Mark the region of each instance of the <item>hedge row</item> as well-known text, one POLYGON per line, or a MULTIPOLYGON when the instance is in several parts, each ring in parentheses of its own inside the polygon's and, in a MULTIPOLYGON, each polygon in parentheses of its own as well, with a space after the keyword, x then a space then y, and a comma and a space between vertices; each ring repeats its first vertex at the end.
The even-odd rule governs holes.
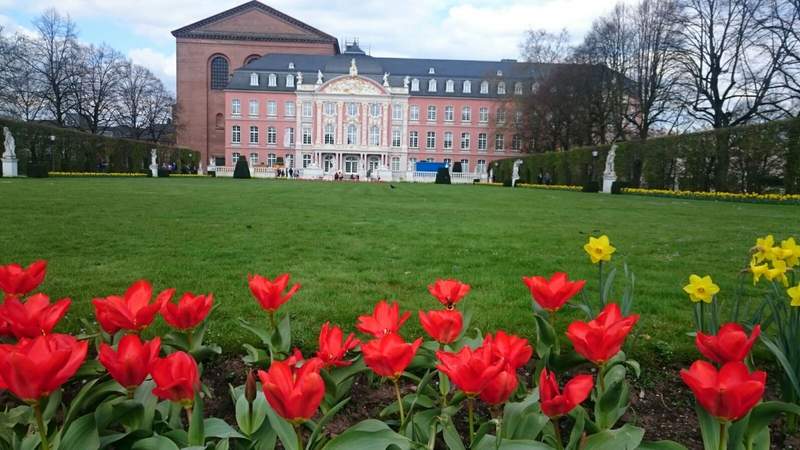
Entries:
POLYGON ((76 130, 0 118, 0 153, 4 152, 3 145, 2 127, 8 127, 15 140, 20 173, 27 174, 30 163, 32 171, 35 166, 44 166, 48 171, 67 172, 95 172, 118 173, 141 172, 149 171, 151 149, 156 148, 158 152, 158 162, 176 163, 179 171, 184 166, 195 166, 199 163, 200 155, 197 151, 141 141, 94 135, 76 130))
MULTIPOLYGON (((783 191, 789 194, 800 193, 800 118, 762 124, 650 139, 645 141, 619 142, 615 160, 616 171, 619 181, 631 186, 653 189, 675 189, 699 191, 750 192, 757 193, 783 191)), ((495 180, 510 186, 513 163, 516 159, 524 160, 520 173, 521 183, 540 183, 549 176, 552 184, 581 185, 601 179, 610 145, 591 147, 584 147, 562 152, 551 152, 498 161, 494 168, 495 180), (592 151, 597 151, 597 157, 593 158, 592 151)))

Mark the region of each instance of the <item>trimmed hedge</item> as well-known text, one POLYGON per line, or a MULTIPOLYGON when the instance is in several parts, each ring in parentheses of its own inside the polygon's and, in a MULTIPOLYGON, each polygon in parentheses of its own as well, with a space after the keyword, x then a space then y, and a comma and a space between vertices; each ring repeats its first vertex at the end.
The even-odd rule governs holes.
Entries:
MULTIPOLYGON (((652 189, 674 189, 676 177, 680 190, 703 191, 748 192, 762 193, 782 190, 788 194, 800 193, 800 119, 789 120, 689 134, 655 138, 644 141, 619 142, 616 154, 615 165, 618 180, 630 187, 644 187, 652 189)), ((567 151, 535 154, 522 157, 524 163, 520 168, 521 183, 538 183, 539 175, 550 174, 552 184, 583 185, 590 181, 601 181, 609 145, 577 148, 567 151), (595 149, 599 155, 593 160, 592 153, 595 149)), ((497 180, 509 186, 515 158, 495 161, 494 172, 497 180)))
MULTIPOLYGON (((4 127, 8 127, 15 139, 20 174, 29 174, 28 166, 30 162, 36 167, 46 167, 46 171, 71 172, 89 172, 112 173, 149 172, 151 149, 156 148, 158 152, 158 163, 176 163, 178 172, 185 166, 196 166, 200 161, 200 153, 189 149, 173 147, 149 142, 94 135, 77 130, 0 118, 0 131, 4 127), (55 136, 55 141, 50 141, 50 136, 55 136)), ((39 173, 38 169, 33 171, 39 173)))

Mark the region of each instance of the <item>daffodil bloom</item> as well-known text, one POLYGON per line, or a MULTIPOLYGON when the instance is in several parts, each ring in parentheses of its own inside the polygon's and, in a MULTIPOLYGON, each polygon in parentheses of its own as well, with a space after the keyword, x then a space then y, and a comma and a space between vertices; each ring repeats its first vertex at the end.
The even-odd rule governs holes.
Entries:
POLYGON ((796 307, 800 307, 800 283, 798 283, 798 285, 794 287, 788 289, 787 292, 791 300, 791 306, 796 307))
POLYGON ((584 245, 584 249, 590 257, 593 264, 596 264, 602 261, 610 261, 612 255, 616 250, 616 248, 610 245, 609 238, 605 235, 603 235, 598 238, 590 237, 588 243, 584 245))
POLYGON ((689 284, 682 289, 690 296, 690 300, 696 303, 701 301, 707 303, 711 303, 714 296, 719 292, 720 288, 715 284, 713 282, 710 276, 701 277, 697 275, 693 274, 689 277, 689 284))
POLYGON ((769 268, 768 264, 764 263, 765 264, 757 264, 755 258, 750 262, 750 270, 753 275, 753 284, 756 285, 762 276, 766 273, 769 268))
POLYGON ((784 259, 789 267, 797 266, 800 262, 800 246, 795 241, 795 239, 791 237, 781 242, 781 248, 784 255, 784 259))
POLYGON ((782 260, 775 260, 772 264, 772 268, 768 269, 764 274, 767 279, 771 281, 780 281, 783 285, 788 287, 788 279, 786 275, 787 267, 786 262, 782 260))
POLYGON ((757 263, 767 260, 774 260, 773 246, 774 248, 774 239, 772 235, 768 235, 762 238, 757 238, 753 256, 757 263))

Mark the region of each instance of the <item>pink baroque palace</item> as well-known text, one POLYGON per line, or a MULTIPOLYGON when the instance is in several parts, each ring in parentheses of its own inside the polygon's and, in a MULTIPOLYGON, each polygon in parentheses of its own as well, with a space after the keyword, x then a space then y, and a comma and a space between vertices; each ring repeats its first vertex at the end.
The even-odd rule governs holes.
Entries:
POLYGON ((254 177, 273 177, 281 173, 303 178, 411 181, 434 181, 436 165, 422 163, 439 163, 451 168, 453 182, 487 181, 492 161, 520 153, 524 144, 515 130, 522 116, 515 111, 515 101, 538 86, 536 80, 550 67, 540 64, 519 63, 514 60, 484 61, 371 57, 356 42, 348 43, 342 52, 336 39, 255 0, 173 32, 177 39, 178 71, 179 143, 200 150, 218 176, 231 176, 238 159, 246 157, 254 177))

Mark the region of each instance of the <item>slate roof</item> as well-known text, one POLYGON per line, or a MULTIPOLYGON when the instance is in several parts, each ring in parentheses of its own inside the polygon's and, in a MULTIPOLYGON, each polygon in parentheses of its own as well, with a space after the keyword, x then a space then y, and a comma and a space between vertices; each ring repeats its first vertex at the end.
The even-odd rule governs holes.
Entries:
POLYGON ((497 84, 502 81, 506 83, 507 94, 513 94, 515 82, 523 82, 523 93, 531 92, 532 84, 560 65, 552 64, 523 63, 512 60, 490 61, 373 57, 352 49, 349 44, 344 53, 336 55, 268 54, 236 70, 227 87, 228 90, 294 92, 295 87, 285 87, 285 75, 302 72, 304 84, 313 83, 317 80, 317 71, 322 70, 325 82, 337 76, 348 74, 352 59, 356 60, 359 75, 383 83, 383 73, 389 73, 389 84, 394 87, 402 87, 404 78, 419 79, 420 91, 410 91, 411 96, 489 98, 497 97, 497 84), (428 81, 432 78, 437 79, 437 92, 427 92, 428 81), (250 86, 250 73, 259 73, 259 86, 250 86), (274 73, 278 78, 276 87, 268 87, 268 75, 274 73), (480 85, 483 80, 489 82, 489 94, 480 94, 480 85), (471 80, 471 93, 462 93, 462 87, 465 80, 471 80), (454 92, 444 92, 448 80, 454 80, 454 92), (433 67, 435 74, 428 73, 433 67), (292 63, 295 69, 288 69, 292 63))
POLYGON ((340 52, 338 40, 334 37, 258 1, 253 0, 199 21, 172 31, 172 35, 177 38, 183 37, 188 38, 238 40, 269 41, 298 42, 321 42, 334 44, 336 53, 340 52), (273 33, 214 31, 198 30, 202 27, 236 15, 251 9, 258 9, 268 14, 299 27, 309 33, 305 35, 273 33))

